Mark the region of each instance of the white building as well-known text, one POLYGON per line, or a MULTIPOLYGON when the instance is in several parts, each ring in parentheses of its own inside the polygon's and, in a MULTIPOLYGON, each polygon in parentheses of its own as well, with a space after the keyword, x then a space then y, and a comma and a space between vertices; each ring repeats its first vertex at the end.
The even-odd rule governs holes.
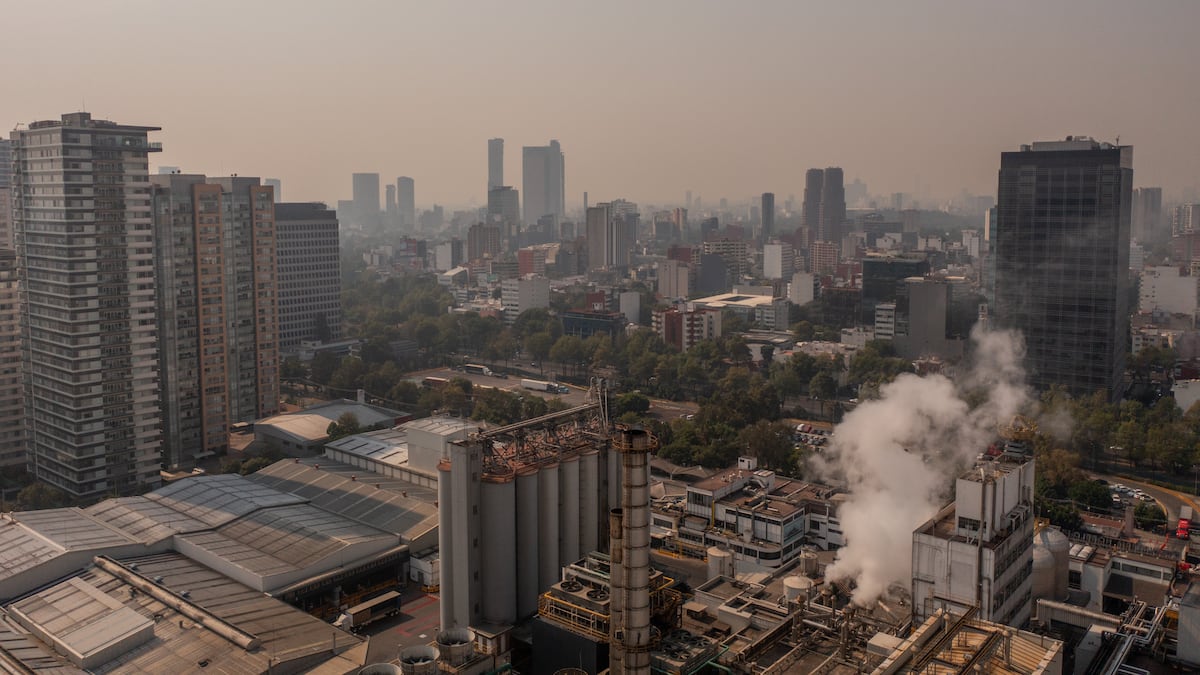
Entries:
POLYGON ((809 272, 798 272, 793 273, 788 289, 788 299, 794 304, 802 306, 807 304, 815 300, 819 286, 819 281, 813 273, 809 272))
POLYGON ((981 619, 1014 626, 1021 626, 1031 616, 1033 527, 1034 460, 1022 444, 1009 443, 1004 454, 992 460, 984 460, 957 478, 954 501, 913 532, 912 567, 912 601, 914 622, 922 622, 940 608, 960 614, 975 606, 981 619))
POLYGON ((896 334, 896 303, 878 303, 875 309, 874 329, 875 339, 888 340, 892 340, 896 334))
POLYGON ((549 279, 530 275, 519 279, 507 279, 501 282, 502 303, 505 321, 511 325, 521 313, 530 309, 549 307, 549 279))
POLYGON ((662 297, 668 299, 680 299, 688 297, 690 290, 689 282, 691 271, 690 265, 676 260, 662 260, 657 265, 658 294, 662 297))
POLYGON ((782 279, 791 277, 794 272, 795 251, 790 244, 782 243, 770 243, 763 246, 763 274, 766 279, 782 279))
POLYGON ((1194 317, 1198 305, 1197 278, 1192 276, 1183 276, 1177 267, 1162 266, 1144 269, 1141 273, 1139 291, 1139 311, 1147 313, 1182 314, 1194 317))

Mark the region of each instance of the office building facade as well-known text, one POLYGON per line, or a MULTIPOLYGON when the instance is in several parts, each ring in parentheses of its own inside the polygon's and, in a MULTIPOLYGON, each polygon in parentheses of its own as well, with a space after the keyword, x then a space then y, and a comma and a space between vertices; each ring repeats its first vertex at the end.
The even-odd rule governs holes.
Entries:
POLYGON ((377 227, 380 221, 380 177, 378 173, 355 173, 352 177, 352 198, 357 224, 364 227, 377 227))
POLYGON ((565 167, 564 156, 558 141, 552 139, 548 146, 528 146, 523 148, 524 225, 536 224, 542 216, 552 216, 556 224, 562 221, 565 214, 565 167))
POLYGON ((489 191, 504 184, 503 169, 504 139, 500 138, 494 138, 488 140, 488 187, 489 191))
POLYGON ((774 235, 775 205, 775 194, 768 192, 761 194, 761 207, 760 211, 761 225, 761 232, 760 241, 769 241, 774 235))
POLYGON ((295 353, 305 340, 338 341, 342 336, 341 288, 339 223, 335 212, 322 203, 280 203, 275 206, 279 300, 279 348, 282 355, 295 353))
POLYGON ((1057 383, 1076 395, 1088 395, 1100 389, 1112 398, 1120 394, 1129 330, 1129 259, 1132 179, 1132 147, 1097 142, 1089 138, 1070 137, 1065 141, 1035 143, 1001 155, 996 230, 991 233, 995 264, 995 303, 990 309, 996 325, 1021 331, 1026 343, 1026 368, 1032 385, 1043 390, 1057 383))
POLYGON ((808 229, 808 244, 819 241, 840 242, 846 214, 844 176, 841 168, 831 167, 824 169, 809 169, 806 173, 804 200, 802 208, 802 225, 808 229))
POLYGON ((109 493, 130 493, 159 482, 161 436, 158 379, 159 344, 156 325, 154 240, 147 155, 162 148, 147 137, 159 127, 120 125, 79 112, 64 114, 60 120, 35 122, 12 133, 14 221, 18 269, 24 283, 20 323, 30 470, 35 477, 82 499, 109 493))
POLYGON ((19 324, 20 297, 15 252, 9 249, 0 248, 0 467, 23 467, 27 462, 25 413, 22 389, 21 346, 19 324))
POLYGON ((397 205, 401 228, 410 229, 416 227, 415 190, 415 183, 411 177, 398 177, 397 182, 397 205))

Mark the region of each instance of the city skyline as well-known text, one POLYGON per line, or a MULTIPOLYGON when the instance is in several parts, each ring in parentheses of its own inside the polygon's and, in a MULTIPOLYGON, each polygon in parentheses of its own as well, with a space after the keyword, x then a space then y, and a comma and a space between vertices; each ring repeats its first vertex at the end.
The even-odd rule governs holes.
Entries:
MULTIPOLYGON (((284 12, 282 4, 262 3, 246 9, 246 22, 219 21, 220 12, 138 2, 103 9, 68 2, 74 22, 55 27, 54 50, 47 48, 33 6, 12 7, 11 21, 28 27, 0 46, 5 63, 39 58, 39 69, 17 69, 8 81, 1 123, 9 128, 83 107, 98 118, 162 126, 163 162, 193 173, 277 176, 288 188, 289 201, 348 199, 352 172, 413 176, 421 185, 420 204, 485 205, 487 168, 481 149, 488 138, 505 138, 512 149, 558 139, 571 157, 566 207, 577 211, 587 190, 595 202, 621 197, 640 202, 680 203, 687 189, 711 204, 722 196, 739 203, 763 192, 800 195, 808 166, 842 166, 848 182, 860 177, 877 194, 904 192, 947 198, 960 192, 995 193, 994 157, 1028 139, 1054 140, 1079 133, 1139 147, 1139 185, 1162 185, 1168 202, 1198 189, 1200 141, 1190 130, 1190 112, 1200 106, 1200 94, 1186 85, 1200 49, 1187 33, 1200 11, 1191 2, 1113 3, 1050 6, 1027 2, 974 8, 929 1, 900 8, 758 4, 754 10, 713 4, 637 6, 621 3, 585 10, 538 3, 460 11, 446 7, 396 8, 382 3, 284 12), (225 109, 198 106, 183 88, 203 71, 254 61, 223 80, 225 109), (297 107, 288 92, 325 83, 330 103, 297 107), (142 77, 123 81, 96 77, 99 68, 139 60, 142 77), (256 34, 250 50, 247 29, 262 20, 279 24, 281 38, 256 34), (221 54, 198 60, 187 55, 214 40, 226 45, 221 54), (614 29, 639 48, 616 52, 608 48, 614 29), (99 25, 116 38, 96 46, 83 37, 99 25), (508 87, 513 78, 552 82, 553 88, 508 87), (594 96, 603 82, 619 83, 622 96, 594 96), (385 114, 392 123, 382 135, 371 122, 385 114), (418 63, 392 77, 389 63, 418 63), (560 17, 548 33, 535 18, 560 17), (814 95, 830 105, 805 104, 814 95), (1021 50, 1009 48, 1019 34, 1021 50)), ((519 176, 520 153, 508 152, 504 173, 519 176)))

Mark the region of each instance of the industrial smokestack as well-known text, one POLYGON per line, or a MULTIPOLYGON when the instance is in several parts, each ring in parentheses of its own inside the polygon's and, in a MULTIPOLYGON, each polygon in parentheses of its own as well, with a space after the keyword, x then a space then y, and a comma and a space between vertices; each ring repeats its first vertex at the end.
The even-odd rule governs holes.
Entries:
MULTIPOLYGON (((639 429, 620 429, 613 445, 622 459, 621 503, 620 520, 619 537, 614 529, 612 537, 613 569, 619 570, 622 598, 610 605, 613 617, 619 616, 619 620, 612 620, 610 652, 610 669, 614 674, 649 675, 651 638, 649 573, 650 553, 650 509, 648 455, 657 445, 656 439, 646 431, 639 429)), ((610 592, 610 598, 615 596, 615 592, 610 592)))
POLYGON ((623 513, 621 508, 613 508, 610 513, 610 582, 609 586, 610 602, 610 664, 609 671, 614 674, 624 672, 625 653, 623 643, 623 620, 625 584, 624 565, 624 542, 623 513))

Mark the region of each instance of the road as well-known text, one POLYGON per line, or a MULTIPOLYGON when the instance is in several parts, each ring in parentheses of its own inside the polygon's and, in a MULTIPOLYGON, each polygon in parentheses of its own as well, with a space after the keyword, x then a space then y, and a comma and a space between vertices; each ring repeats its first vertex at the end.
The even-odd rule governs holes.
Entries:
POLYGON ((1155 499, 1166 512, 1168 525, 1172 527, 1178 520, 1180 506, 1187 504, 1193 508, 1194 513, 1200 513, 1200 505, 1193 496, 1173 490, 1156 486, 1133 479, 1096 473, 1091 475, 1106 480, 1111 484, 1119 483, 1141 489, 1155 499))
MULTIPOLYGON (((558 395, 545 392, 528 390, 521 386, 521 375, 511 373, 507 379, 452 370, 448 368, 437 368, 410 373, 408 379, 419 383, 427 377, 438 377, 448 379, 458 377, 468 379, 473 385, 493 387, 518 394, 530 394, 548 398, 552 398, 558 395)), ((696 413, 699 407, 696 403, 651 399, 651 413, 664 420, 681 417, 696 413)), ((587 402, 587 388, 567 384, 571 391, 567 394, 561 395, 563 401, 572 406, 582 405, 587 402)))

